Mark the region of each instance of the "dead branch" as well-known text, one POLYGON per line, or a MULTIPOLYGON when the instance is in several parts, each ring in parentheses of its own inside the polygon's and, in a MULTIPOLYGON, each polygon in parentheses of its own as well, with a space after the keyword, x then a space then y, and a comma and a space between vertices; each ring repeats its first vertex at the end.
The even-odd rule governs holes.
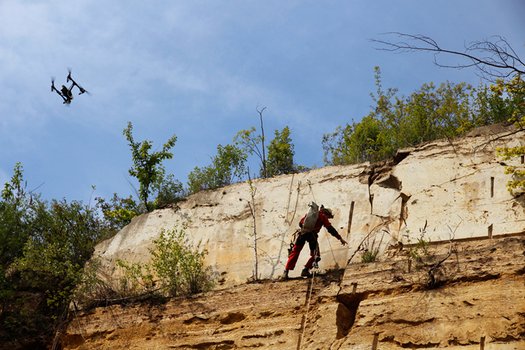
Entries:
POLYGON ((434 53, 434 64, 439 67, 460 69, 469 68, 473 68, 477 69, 483 79, 493 81, 494 79, 507 78, 516 74, 525 74, 525 62, 520 58, 516 52, 504 37, 500 36, 495 36, 490 40, 486 39, 472 42, 465 46, 463 51, 453 50, 443 48, 433 39, 427 36, 419 34, 409 34, 397 32, 390 32, 383 35, 398 37, 398 41, 371 39, 371 41, 381 45, 378 50, 394 52, 408 52, 421 51, 434 53), (459 57, 467 61, 469 63, 447 64, 442 63, 438 60, 439 54, 449 55, 459 57))
POLYGON ((490 144, 500 139, 502 139, 519 133, 522 132, 525 128, 521 123, 515 123, 516 127, 514 130, 504 134, 502 134, 490 135, 494 137, 489 139, 489 140, 474 147, 473 151, 476 152, 480 149, 484 149, 490 144))

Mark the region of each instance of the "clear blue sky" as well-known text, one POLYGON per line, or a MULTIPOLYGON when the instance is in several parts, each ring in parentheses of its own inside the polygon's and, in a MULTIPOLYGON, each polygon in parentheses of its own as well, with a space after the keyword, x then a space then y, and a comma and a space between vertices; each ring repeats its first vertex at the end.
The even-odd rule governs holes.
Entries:
POLYGON ((373 66, 381 66, 384 87, 396 87, 405 96, 426 82, 465 81, 476 85, 481 81, 474 71, 445 69, 434 66, 432 55, 421 53, 396 54, 377 50, 370 39, 382 39, 381 33, 394 31, 431 36, 444 47, 461 50, 466 43, 499 35, 506 37, 521 56, 525 58, 525 0, 470 0, 426 1, 422 0, 272 1, 62 1, 0 0, 0 185, 8 179, 16 162, 23 164, 29 189, 36 189, 46 198, 89 201, 94 184, 97 189, 94 196, 110 197, 114 191, 125 197, 133 191, 129 183, 137 184, 126 172, 131 164, 130 152, 122 133, 128 121, 133 123, 136 140, 150 139, 159 147, 174 133, 178 136, 173 159, 165 162, 166 170, 184 183, 193 167, 208 165, 217 145, 230 143, 237 131, 259 125, 256 108, 266 106, 265 127, 268 139, 276 129, 290 126, 298 165, 323 166, 322 137, 340 125, 359 120, 371 110, 370 92, 375 92, 373 66), (73 68, 73 77, 93 94, 77 96, 70 106, 63 105, 59 96, 50 92, 50 77, 54 76, 59 85, 65 82, 68 67, 73 68))

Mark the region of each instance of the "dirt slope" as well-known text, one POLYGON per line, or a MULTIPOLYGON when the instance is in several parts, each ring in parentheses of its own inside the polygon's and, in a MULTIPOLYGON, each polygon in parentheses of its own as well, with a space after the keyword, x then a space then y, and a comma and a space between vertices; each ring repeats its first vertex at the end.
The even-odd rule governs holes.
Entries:
POLYGON ((499 238, 436 243, 428 246, 424 254, 413 246, 398 247, 387 252, 380 262, 364 264, 358 263, 359 255, 342 271, 318 275, 312 280, 267 281, 239 286, 199 295, 189 299, 173 299, 168 302, 106 307, 76 314, 63 337, 64 349, 333 349, 372 349, 376 341, 377 349, 424 348, 470 349, 496 349, 525 349, 525 233, 499 238))

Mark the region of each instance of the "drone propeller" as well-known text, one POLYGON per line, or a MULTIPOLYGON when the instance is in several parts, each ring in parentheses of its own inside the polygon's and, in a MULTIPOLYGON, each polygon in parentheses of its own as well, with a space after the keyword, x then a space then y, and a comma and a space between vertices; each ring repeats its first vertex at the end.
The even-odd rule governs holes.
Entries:
POLYGON ((71 68, 68 68, 67 82, 72 81, 73 81, 73 80, 71 76, 72 71, 71 68))
POLYGON ((54 84, 55 78, 53 77, 51 77, 51 84, 52 82, 51 87, 51 91, 54 91, 55 87, 54 84))
POLYGON ((78 87, 80 91, 79 95, 86 93, 89 95, 91 95, 91 93, 79 85, 77 83, 77 87, 78 87))

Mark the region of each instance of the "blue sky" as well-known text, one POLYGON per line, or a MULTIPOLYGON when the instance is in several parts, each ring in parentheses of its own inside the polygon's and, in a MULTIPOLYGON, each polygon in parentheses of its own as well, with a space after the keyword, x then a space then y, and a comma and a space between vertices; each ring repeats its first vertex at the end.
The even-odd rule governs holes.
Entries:
POLYGON ((275 130, 289 125, 296 153, 295 162, 310 167, 323 165, 322 136, 335 130, 337 126, 359 120, 371 110, 370 93, 375 92, 373 66, 381 66, 384 87, 396 87, 406 96, 426 82, 465 81, 476 85, 481 81, 475 71, 436 68, 431 54, 417 53, 397 54, 376 50, 370 39, 382 39, 382 33, 394 31, 431 36, 444 47, 461 50, 466 43, 501 34, 525 59, 525 0, 471 0, 425 1, 421 0, 275 1, 60 1, 0 0, 0 184, 8 179, 16 162, 22 162, 29 189, 36 189, 46 198, 90 201, 93 185, 97 186, 94 196, 110 197, 115 191, 124 197, 134 192, 129 183, 138 184, 126 173, 131 164, 130 152, 122 133, 128 121, 133 122, 135 140, 149 139, 159 148, 173 133, 178 136, 173 159, 164 163, 167 171, 184 183, 194 166, 208 166, 218 144, 230 144, 237 131, 260 125, 256 108, 267 107, 264 116, 266 134, 269 139, 275 130), (50 77, 54 76, 58 85, 65 82, 68 67, 73 68, 73 77, 93 94, 76 97, 70 106, 63 105, 59 96, 50 92, 50 77))

